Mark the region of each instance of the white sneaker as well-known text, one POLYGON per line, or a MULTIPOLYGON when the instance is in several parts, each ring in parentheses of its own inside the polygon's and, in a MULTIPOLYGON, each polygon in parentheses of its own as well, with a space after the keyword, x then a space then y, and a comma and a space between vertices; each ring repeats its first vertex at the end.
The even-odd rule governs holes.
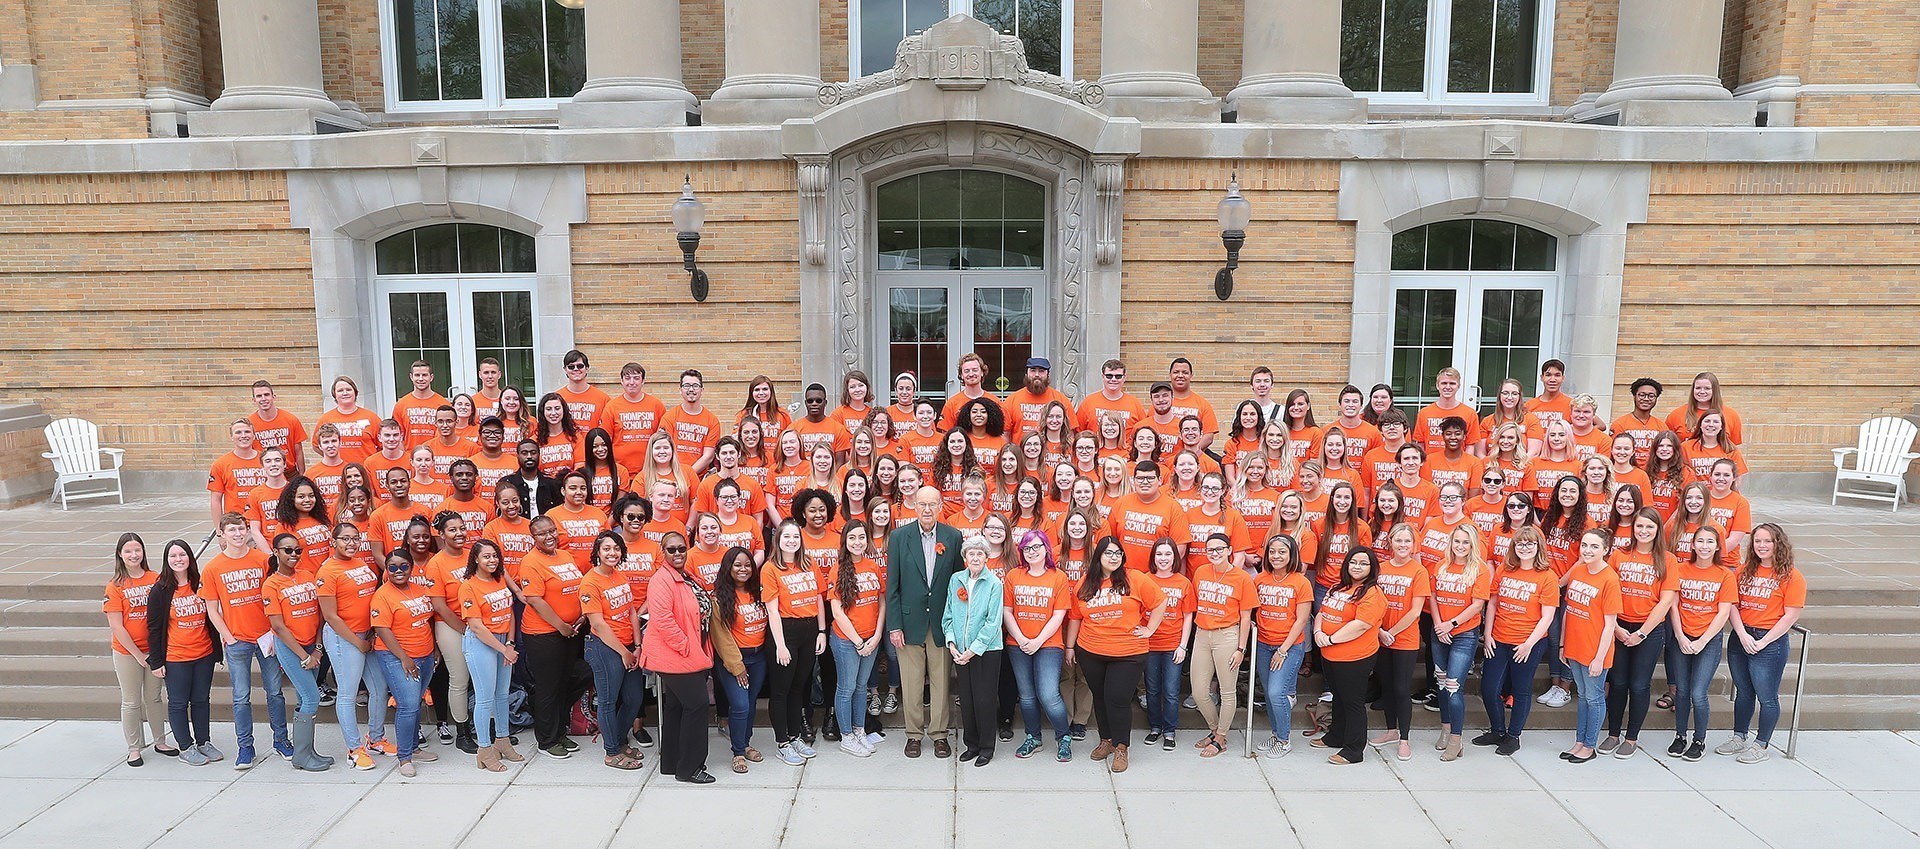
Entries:
POLYGON ((1756 764, 1767 761, 1770 756, 1768 747, 1759 745, 1749 745, 1737 758, 1738 763, 1745 764, 1756 764))
POLYGON ((1325 691, 1320 696, 1318 700, 1324 703, 1331 703, 1333 699, 1330 691, 1325 691))
POLYGON ((1715 754, 1725 756, 1737 756, 1748 750, 1749 744, 1746 738, 1738 735, 1734 735, 1713 750, 1715 754))
POLYGON ((873 752, 862 745, 860 736, 844 736, 839 748, 844 752, 850 755, 861 758, 871 757, 873 752))
POLYGON ((1291 752, 1292 748, 1290 741, 1280 740, 1275 742, 1273 746, 1265 751, 1265 756, 1270 759, 1278 759, 1284 757, 1291 752))
POLYGON ((778 749, 777 757, 784 763, 793 766, 800 766, 806 764, 806 759, 790 745, 781 745, 778 749))
POLYGON ((1558 708, 1564 707, 1572 702, 1572 694, 1564 689, 1559 689, 1552 702, 1548 703, 1550 707, 1558 708))
POLYGON ((818 755, 818 751, 803 741, 798 739, 790 741, 789 745, 793 750, 804 758, 810 759, 818 755))
POLYGON ((1255 745, 1254 752, 1264 754, 1281 742, 1276 736, 1270 736, 1267 740, 1255 745))
POLYGON ((1551 707, 1557 707, 1565 704, 1569 698, 1564 690, 1557 685, 1552 685, 1549 689, 1540 695, 1536 700, 1539 704, 1551 707))

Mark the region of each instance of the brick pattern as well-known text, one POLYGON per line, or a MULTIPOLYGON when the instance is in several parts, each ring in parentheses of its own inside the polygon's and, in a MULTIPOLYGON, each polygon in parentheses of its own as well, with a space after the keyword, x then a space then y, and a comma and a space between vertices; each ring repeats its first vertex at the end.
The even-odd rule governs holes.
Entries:
POLYGON ((40 111, 0 111, 0 141, 57 141, 146 138, 150 135, 148 113, 142 109, 115 109, 111 110, 40 111))
POLYGON ((1909 83, 1920 78, 1920 35, 1920 6, 1906 0, 1818 0, 1807 56, 1806 83, 1909 83))
MULTIPOLYGON (((1073 18, 1074 47, 1073 52, 1073 76, 1078 79, 1097 80, 1100 75, 1099 47, 1102 0, 1075 0, 1073 18)), ((1203 20, 1203 29, 1207 26, 1203 20)))
POLYGON ((103 442, 126 448, 131 469, 188 469, 205 467, 219 452, 225 423, 249 411, 248 383, 261 377, 276 382, 286 408, 303 412, 321 409, 308 235, 289 226, 284 177, 276 172, 237 173, 0 177, 0 230, 9 249, 0 253, 0 330, 14 355, 0 358, 0 394, 8 401, 38 401, 51 416, 80 415, 101 424, 103 442))
POLYGON ((724 0, 681 0, 682 63, 684 84, 697 96, 703 100, 709 97, 725 77, 724 0))
POLYGON ((1797 101, 1794 124, 1805 127, 1910 127, 1920 122, 1920 93, 1901 94, 1802 94, 1797 101))
POLYGON ((1920 292, 1895 281, 1909 280, 1920 259, 1920 230, 1910 197, 1920 188, 1920 166, 1886 165, 1830 166, 1655 166, 1648 222, 1629 228, 1615 384, 1615 410, 1629 407, 1628 385, 1638 376, 1652 376, 1670 386, 1662 410, 1679 404, 1695 371, 1715 371, 1725 395, 1745 420, 1748 459, 1757 470, 1814 471, 1831 463, 1827 447, 1851 443, 1860 421, 1876 415, 1905 413, 1920 397, 1920 351, 1901 338, 1860 332, 1863 327, 1910 327, 1920 320, 1920 292))
POLYGON ((1554 9, 1554 38, 1549 100, 1555 106, 1571 105, 1582 93, 1606 91, 1611 82, 1618 21, 1618 0, 1559 0, 1554 9))
MULTIPOLYGON (((849 0, 820 0, 819 18, 820 32, 821 78, 826 81, 847 81, 850 77, 850 61, 849 0)), ((882 69, 867 69, 869 73, 882 69)))
POLYGON ((139 17, 138 37, 141 59, 141 74, 147 87, 163 86, 193 94, 212 97, 204 89, 205 80, 201 62, 198 4, 192 0, 136 0, 133 5, 139 17))
POLYGON ((52 480, 53 470, 51 464, 39 455, 50 450, 41 427, 0 434, 0 492, 15 488, 21 494, 12 499, 0 497, 0 509, 16 507, 44 499, 44 494, 24 495, 30 478, 41 477, 50 484, 52 480))
MULTIPOLYGON (((1199 0, 1198 74, 1202 82, 1217 96, 1224 97, 1237 85, 1241 75, 1243 42, 1243 25, 1246 0, 1199 0)), ((1082 33, 1076 32, 1077 39, 1082 33)))
POLYGON ((135 15, 125 0, 74 0, 70 2, 30 4, 28 12, 31 22, 34 57, 43 100, 140 97, 144 93, 140 77, 140 62, 135 15))

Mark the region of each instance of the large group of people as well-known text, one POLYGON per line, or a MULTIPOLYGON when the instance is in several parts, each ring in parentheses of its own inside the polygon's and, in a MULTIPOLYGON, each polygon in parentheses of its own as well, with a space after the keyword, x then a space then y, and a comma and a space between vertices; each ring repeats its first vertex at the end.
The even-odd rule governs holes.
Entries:
POLYGON ((832 407, 827 386, 808 385, 791 413, 767 377, 753 378, 737 413, 709 408, 700 371, 681 371, 674 403, 649 394, 642 365, 624 364, 617 395, 592 386, 585 354, 564 357, 566 384, 531 401, 486 359, 476 391, 443 398, 423 361, 388 417, 360 405, 359 386, 339 376, 311 433, 262 380, 207 481, 217 554, 174 539, 152 561, 138 535, 120 538, 105 595, 130 765, 148 749, 200 766, 225 758, 209 739, 212 668, 228 664, 239 769, 257 764, 252 688, 264 688, 273 751, 301 770, 327 770, 315 718, 332 706, 347 767, 368 769, 387 756, 408 776, 450 744, 490 771, 526 757, 517 744, 562 759, 596 737, 608 768, 640 769, 657 727, 659 768, 685 782, 708 783, 706 735, 717 720, 739 774, 768 758, 753 745, 762 697, 777 761, 802 766, 824 739, 852 758, 873 757, 887 736, 882 717, 901 712, 904 756, 948 757, 957 700, 959 758, 985 767, 1008 742, 1014 757, 1068 760, 1093 728, 1092 758, 1123 772, 1135 741, 1173 751, 1183 705, 1200 713, 1199 756, 1222 755, 1244 699, 1266 710, 1263 756, 1285 757, 1299 736, 1337 765, 1361 762, 1370 748, 1410 760, 1415 705, 1439 711, 1438 759, 1452 762, 1473 746, 1516 752, 1535 704, 1576 709, 1569 763, 1635 755, 1654 706, 1673 711, 1673 758, 1701 759, 1712 718, 1708 688, 1724 657, 1735 686, 1731 736, 1713 751, 1752 764, 1768 758, 1791 630, 1807 590, 1783 528, 1751 520, 1739 419, 1709 372, 1662 418, 1658 380, 1633 382, 1633 409, 1606 425, 1592 396, 1563 394, 1564 365, 1545 362, 1535 398, 1507 379, 1484 416, 1462 397, 1459 373, 1441 370, 1434 400, 1410 415, 1387 386, 1341 388, 1329 415, 1302 389, 1276 399, 1273 372, 1256 368, 1245 399, 1223 420, 1193 389, 1193 364, 1181 357, 1137 399, 1120 360, 1103 363, 1100 389, 1076 403, 1050 385, 1050 362, 1028 359, 1022 387, 1001 399, 985 390, 980 356, 959 360, 960 390, 937 405, 909 372, 893 379, 891 404, 861 372, 847 372, 832 407), (1467 737, 1467 681, 1476 678, 1487 727, 1467 737))

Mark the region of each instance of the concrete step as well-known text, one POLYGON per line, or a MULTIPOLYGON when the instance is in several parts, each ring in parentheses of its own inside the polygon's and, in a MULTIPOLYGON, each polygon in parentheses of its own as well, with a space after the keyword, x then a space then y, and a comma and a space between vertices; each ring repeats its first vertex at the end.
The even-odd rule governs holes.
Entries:
POLYGON ((1920 607, 1870 606, 1809 606, 1803 613, 1799 623, 1815 634, 1817 639, 1822 635, 1859 634, 1920 634, 1920 607))
POLYGON ((36 599, 32 600, 0 600, 0 627, 52 627, 73 628, 97 625, 104 627, 106 621, 100 600, 36 599))
POLYGON ((110 640, 103 622, 97 627, 0 627, 0 657, 26 655, 80 657, 95 656, 104 657, 110 652, 110 640))
POLYGON ((99 599, 103 597, 107 576, 93 573, 80 572, 66 573, 8 573, 0 573, 0 601, 36 599, 71 600, 99 599))

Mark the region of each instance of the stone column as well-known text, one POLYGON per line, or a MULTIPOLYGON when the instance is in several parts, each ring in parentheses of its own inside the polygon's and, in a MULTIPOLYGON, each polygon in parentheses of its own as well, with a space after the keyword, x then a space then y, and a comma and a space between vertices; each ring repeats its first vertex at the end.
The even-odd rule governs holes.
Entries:
POLYGON ((321 68, 317 6, 307 0, 219 0, 219 21, 225 86, 221 96, 211 104, 210 112, 189 114, 189 130, 195 135, 275 135, 316 133, 316 119, 345 129, 354 125, 325 94, 321 68))
POLYGON ((1175 121, 1218 122, 1219 102, 1197 77, 1199 0, 1107 0, 1102 7, 1100 81, 1112 113, 1152 122, 1175 121))
POLYGON ((1586 120, 1617 115, 1617 123, 1625 125, 1704 126, 1754 126, 1755 105, 1748 101, 1735 101, 1718 76, 1725 0, 1621 0, 1613 81, 1608 90, 1596 99, 1594 111, 1586 120))
POLYGON ((1228 97, 1228 110, 1236 112, 1239 123, 1317 123, 1364 122, 1368 105, 1345 85, 1339 74, 1340 25, 1341 7, 1339 0, 1246 0, 1243 34, 1243 77, 1228 97))
POLYGON ((586 5, 586 50, 588 79, 581 91, 559 109, 562 127, 636 127, 685 126, 687 113, 698 111, 698 102, 682 82, 681 19, 679 0, 593 0, 586 5))
POLYGON ((726 0, 724 19, 726 78, 702 108, 702 124, 777 124, 789 118, 810 116, 820 111, 821 67, 819 5, 808 0, 726 0))

